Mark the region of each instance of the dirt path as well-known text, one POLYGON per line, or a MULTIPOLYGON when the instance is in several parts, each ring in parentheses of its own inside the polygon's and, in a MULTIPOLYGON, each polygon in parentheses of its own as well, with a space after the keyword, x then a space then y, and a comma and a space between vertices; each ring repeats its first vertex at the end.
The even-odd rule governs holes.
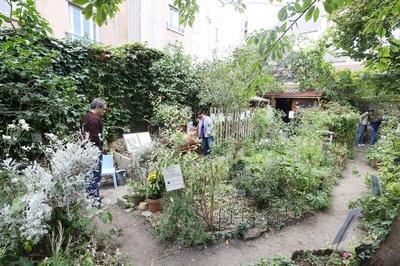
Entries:
MULTIPOLYGON (((115 224, 124 229, 124 236, 121 243, 121 251, 130 256, 133 265, 246 265, 260 258, 276 254, 290 256, 293 251, 300 249, 317 249, 329 246, 343 222, 348 212, 348 202, 359 197, 366 189, 363 181, 366 173, 372 174, 376 172, 363 159, 366 147, 356 149, 354 160, 349 160, 343 173, 343 177, 333 191, 333 206, 327 211, 318 213, 301 221, 297 224, 286 227, 282 231, 265 235, 257 240, 246 242, 238 240, 231 241, 227 244, 222 242, 202 250, 192 249, 177 249, 162 246, 151 234, 149 225, 139 214, 131 213, 127 214, 118 207, 113 206, 109 208, 113 215, 115 224), (361 176, 352 175, 353 169, 357 169, 361 176)), ((120 194, 124 187, 117 190, 106 190, 102 193, 113 202, 116 194, 120 194)), ((354 244, 360 237, 361 231, 356 230, 348 237, 354 244)), ((348 241, 342 245, 348 245, 348 241)))

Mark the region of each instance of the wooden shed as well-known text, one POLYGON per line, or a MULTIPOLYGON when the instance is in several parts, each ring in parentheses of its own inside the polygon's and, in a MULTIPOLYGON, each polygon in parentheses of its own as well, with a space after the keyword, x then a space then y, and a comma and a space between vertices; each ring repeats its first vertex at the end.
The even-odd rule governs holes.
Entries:
POLYGON ((289 114, 290 111, 295 113, 302 108, 306 108, 314 106, 319 104, 322 96, 322 92, 315 90, 306 90, 302 91, 296 90, 291 91, 281 92, 271 92, 266 94, 265 98, 269 99, 272 107, 280 110, 285 113, 285 116, 282 112, 282 117, 284 121, 290 121, 289 114))

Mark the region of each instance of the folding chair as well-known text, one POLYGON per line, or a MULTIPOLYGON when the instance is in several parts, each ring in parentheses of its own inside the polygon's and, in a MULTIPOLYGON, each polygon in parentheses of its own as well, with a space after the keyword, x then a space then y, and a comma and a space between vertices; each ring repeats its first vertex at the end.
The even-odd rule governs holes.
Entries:
POLYGON ((101 176, 107 176, 111 175, 113 179, 114 187, 115 188, 117 187, 116 170, 114 166, 113 157, 112 155, 102 155, 102 167, 101 176))

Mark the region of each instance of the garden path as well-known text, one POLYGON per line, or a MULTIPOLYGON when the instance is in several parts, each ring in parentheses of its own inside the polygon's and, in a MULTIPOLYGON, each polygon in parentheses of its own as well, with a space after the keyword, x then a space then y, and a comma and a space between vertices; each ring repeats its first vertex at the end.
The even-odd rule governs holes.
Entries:
MULTIPOLYGON (((234 240, 227 242, 220 242, 202 250, 185 248, 181 249, 163 246, 151 235, 150 226, 140 215, 134 212, 127 213, 114 205, 110 205, 109 209, 113 216, 114 224, 124 229, 124 235, 121 240, 120 250, 129 256, 133 265, 246 265, 257 260, 262 257, 266 257, 276 254, 290 257, 293 251, 301 249, 316 249, 328 247, 342 224, 347 214, 349 201, 358 198, 366 189, 363 181, 366 174, 372 174, 376 172, 363 160, 366 147, 356 148, 354 160, 349 160, 343 173, 343 177, 333 191, 333 205, 329 210, 313 215, 285 228, 281 231, 267 234, 256 240, 246 242, 239 240, 234 240), (353 175, 353 169, 357 169, 360 175, 353 175)), ((111 204, 116 202, 116 195, 120 194, 125 188, 119 186, 118 190, 110 189, 102 191, 105 198, 111 199, 111 204)), ((348 237, 353 243, 360 239, 362 232, 357 229, 348 237)), ((346 241, 342 246, 347 246, 350 241, 346 241)))

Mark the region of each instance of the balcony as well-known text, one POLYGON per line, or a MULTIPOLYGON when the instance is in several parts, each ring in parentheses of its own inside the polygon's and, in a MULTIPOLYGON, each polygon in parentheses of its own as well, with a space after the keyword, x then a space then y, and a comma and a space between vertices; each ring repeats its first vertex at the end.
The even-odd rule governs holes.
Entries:
POLYGON ((84 37, 71 33, 67 32, 65 33, 66 37, 66 42, 69 43, 76 41, 85 43, 94 44, 101 44, 101 42, 99 42, 90 38, 88 37, 90 36, 82 36, 84 37))

